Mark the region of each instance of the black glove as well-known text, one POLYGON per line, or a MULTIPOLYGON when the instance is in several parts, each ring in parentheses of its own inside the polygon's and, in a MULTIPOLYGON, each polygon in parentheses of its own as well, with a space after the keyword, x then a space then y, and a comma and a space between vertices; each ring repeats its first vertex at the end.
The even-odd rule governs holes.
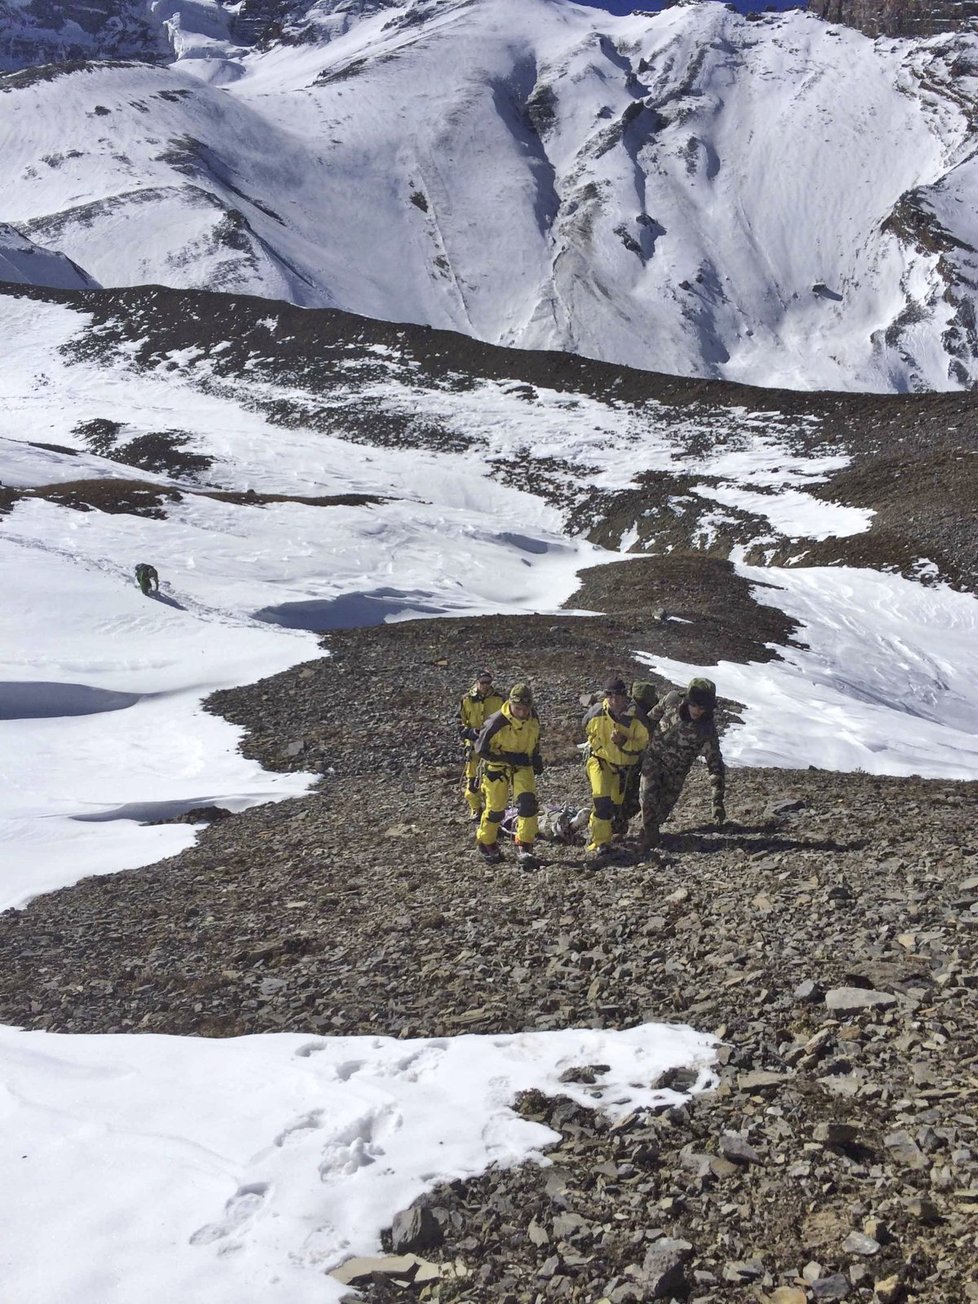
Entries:
POLYGON ((463 739, 468 741, 475 742, 478 738, 478 732, 472 728, 465 728, 460 731, 463 739))
POLYGON ((522 752, 508 752, 504 754, 506 762, 513 767, 523 767, 528 766, 532 763, 529 754, 522 752))
POLYGON ((532 756, 531 760, 533 772, 536 775, 541 775, 544 771, 544 763, 541 756, 537 753, 532 756))

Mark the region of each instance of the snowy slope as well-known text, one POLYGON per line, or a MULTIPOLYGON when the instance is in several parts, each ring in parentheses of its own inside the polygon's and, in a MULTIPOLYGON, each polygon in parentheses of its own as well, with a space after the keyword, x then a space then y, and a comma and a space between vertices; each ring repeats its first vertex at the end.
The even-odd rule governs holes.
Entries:
POLYGON ((70 290, 99 288, 95 281, 63 254, 39 247, 8 225, 0 223, 0 282, 70 290))
POLYGON ((13 1304, 172 1304, 333 1304, 351 1298, 349 1288, 327 1274, 355 1255, 379 1254, 381 1231, 416 1198, 439 1184, 537 1159, 561 1137, 549 1128, 520 1116, 513 1101, 530 1087, 569 1098, 618 1122, 629 1112, 681 1103, 684 1093, 650 1086, 670 1068, 686 1067, 695 1092, 714 1086, 714 1037, 681 1025, 646 1024, 623 1031, 581 1030, 406 1040, 389 1037, 315 1037, 284 1033, 228 1039, 134 1035, 58 1035, 0 1027, 0 1077, 7 1125, 0 1134, 0 1162, 18 1174, 18 1199, 4 1201, 0 1212, 5 1298, 13 1304), (561 1081, 571 1067, 597 1063, 597 1086, 587 1089, 561 1081))
MULTIPOLYGON (((694 546, 715 549, 714 536, 741 540, 741 555, 803 554, 814 540, 856 540, 871 527, 873 511, 820 497, 817 488, 849 459, 844 449, 820 437, 820 417, 734 407, 619 400, 617 394, 475 377, 457 369, 467 340, 436 339, 433 357, 448 349, 448 367, 422 366, 402 336, 353 319, 331 325, 335 336, 298 344, 291 331, 311 327, 310 313, 267 314, 265 303, 147 293, 120 297, 107 312, 104 293, 58 303, 11 292, 0 296, 0 331, 9 345, 0 379, 0 559, 7 617, 0 649, 0 840, 6 870, 1 907, 89 873, 148 863, 189 844, 188 826, 147 822, 212 803, 235 809, 304 792, 314 776, 264 773, 237 753, 235 729, 200 711, 200 700, 216 688, 254 680, 319 655, 309 629, 430 615, 559 610, 584 567, 619 558, 636 533, 604 549, 587 540, 599 499, 634 494, 636 484, 675 483, 665 515, 683 514, 694 546), (139 561, 155 563, 163 581, 159 600, 144 599, 131 578, 139 561)), ((745 764, 811 764, 967 778, 978 772, 973 655, 978 600, 892 575, 817 569, 781 571, 773 601, 805 626, 804 648, 789 650, 784 668, 722 666, 717 673, 750 711, 726 743, 730 758, 745 764)), ((644 547, 663 549, 646 497, 634 508, 644 547)), ((689 668, 662 663, 661 672, 681 679, 689 668)))
POLYGON ((9 165, 6 216, 33 239, 63 250, 104 284, 205 286, 450 328, 490 341, 572 351, 650 369, 788 386, 882 391, 969 386, 978 375, 974 314, 976 175, 972 161, 978 37, 962 34, 917 42, 873 41, 798 11, 751 21, 711 1, 621 18, 559 0, 485 0, 349 5, 326 0, 294 21, 302 41, 248 48, 219 5, 161 11, 176 60, 168 67, 113 64, 15 75, 1 82, 0 147, 9 165))

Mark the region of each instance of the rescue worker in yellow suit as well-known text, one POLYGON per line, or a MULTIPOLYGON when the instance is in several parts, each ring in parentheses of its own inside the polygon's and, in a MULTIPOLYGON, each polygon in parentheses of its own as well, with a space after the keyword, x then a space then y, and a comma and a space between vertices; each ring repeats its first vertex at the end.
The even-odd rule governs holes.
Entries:
POLYGON ((476 824, 481 818, 483 803, 479 777, 480 760, 475 751, 475 745, 486 720, 503 706, 504 699, 493 686, 492 675, 485 669, 478 671, 473 685, 460 701, 458 716, 458 731, 464 750, 463 777, 463 790, 472 821, 476 824))
POLYGON ((517 683, 512 688, 508 698, 499 711, 488 718, 479 736, 475 750, 485 767, 482 788, 485 804, 477 834, 477 847, 487 863, 495 864, 503 859, 498 843, 499 828, 504 817, 510 790, 517 809, 516 845, 518 863, 524 868, 531 868, 538 864, 533 849, 538 827, 538 804, 535 779, 544 769, 540 751, 540 726, 529 684, 517 683))
POLYGON ((630 770, 637 765, 649 741, 649 729, 629 699, 627 687, 622 679, 615 677, 606 682, 603 700, 586 714, 583 722, 589 748, 586 769, 591 788, 593 805, 589 823, 591 839, 586 850, 597 863, 606 859, 612 852, 613 825, 621 810, 630 770))

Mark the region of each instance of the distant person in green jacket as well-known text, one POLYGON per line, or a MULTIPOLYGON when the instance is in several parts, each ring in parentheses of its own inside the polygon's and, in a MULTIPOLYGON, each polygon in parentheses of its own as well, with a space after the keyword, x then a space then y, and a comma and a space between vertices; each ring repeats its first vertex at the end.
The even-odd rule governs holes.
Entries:
POLYGON ((151 591, 159 592, 159 582, 157 570, 151 564, 141 563, 135 566, 135 576, 142 593, 147 596, 151 591))

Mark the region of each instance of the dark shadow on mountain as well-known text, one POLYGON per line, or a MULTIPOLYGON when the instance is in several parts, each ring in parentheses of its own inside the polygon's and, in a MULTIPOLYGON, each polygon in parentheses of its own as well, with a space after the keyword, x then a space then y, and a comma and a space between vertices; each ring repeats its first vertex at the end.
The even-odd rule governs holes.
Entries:
POLYGON ((144 695, 118 692, 77 684, 41 681, 35 682, 7 681, 0 683, 0 720, 54 718, 87 715, 126 709, 140 701, 144 695))
POLYGON ((499 541, 508 543, 522 551, 535 554, 545 554, 551 550, 550 545, 544 541, 519 534, 510 532, 503 532, 496 536, 499 541))
POLYGON ((534 184, 534 212, 538 228, 543 235, 549 232, 560 209, 560 200, 556 186, 556 173, 538 133, 539 114, 534 115, 531 106, 531 99, 537 87, 538 69, 533 58, 524 58, 516 64, 510 77, 504 82, 493 82, 493 102, 498 115, 518 146, 526 161, 526 166, 534 184))
POLYGON ((444 615, 444 608, 430 604, 431 594, 419 591, 406 591, 384 588, 369 592, 346 594, 333 599, 286 603, 276 607, 266 607, 254 613, 256 618, 277 625, 316 632, 339 629, 353 629, 383 624, 388 618, 407 611, 429 615, 444 615))

